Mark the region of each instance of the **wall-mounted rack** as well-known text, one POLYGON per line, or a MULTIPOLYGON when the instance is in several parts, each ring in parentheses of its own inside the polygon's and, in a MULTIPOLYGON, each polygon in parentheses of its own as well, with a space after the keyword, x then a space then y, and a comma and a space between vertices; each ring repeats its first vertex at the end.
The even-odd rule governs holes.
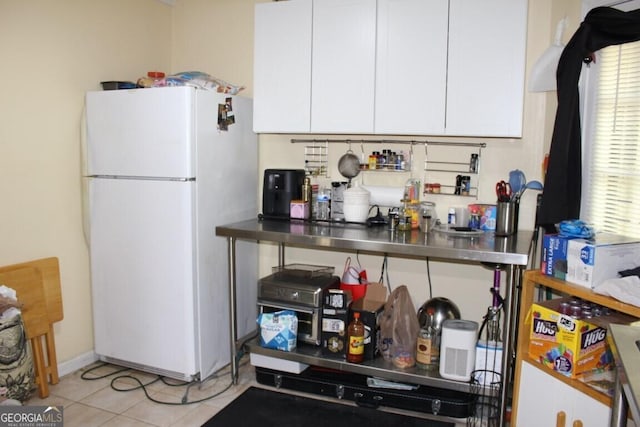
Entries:
POLYGON ((486 143, 462 143, 431 141, 427 141, 424 146, 425 151, 424 164, 424 193, 429 195, 438 194, 473 197, 477 199, 480 168, 481 150, 486 147, 486 143), (461 156, 470 160, 464 162, 460 161, 461 156), (462 147, 466 153, 460 153, 462 147), (428 148, 432 148, 431 153, 428 148))
POLYGON ((361 153, 361 167, 362 171, 375 172, 410 172, 413 164, 413 145, 426 144, 426 140, 421 141, 413 140, 395 140, 384 139, 380 140, 358 139, 291 139, 291 143, 301 143, 305 144, 305 169, 308 174, 315 176, 323 176, 328 177, 328 145, 334 143, 347 144, 351 150, 351 144, 359 144, 361 153), (364 151, 364 144, 401 144, 410 146, 408 156, 408 158, 401 162, 394 162, 393 167, 390 163, 386 163, 383 167, 369 168, 368 156, 364 151))
POLYGON ((290 143, 305 143, 305 170, 311 175, 328 177, 328 150, 329 144, 347 144, 350 151, 352 143, 360 145, 361 154, 362 170, 372 172, 408 172, 415 170, 414 159, 414 146, 422 145, 425 151, 424 158, 424 193, 450 195, 477 198, 480 169, 481 150, 486 147, 486 143, 460 142, 420 140, 382 139, 353 139, 349 138, 339 139, 303 139, 293 138, 290 143), (369 168, 364 150, 364 144, 397 145, 409 145, 409 158, 405 160, 405 164, 394 167, 387 165, 373 169, 369 168), (468 158, 468 161, 460 161, 461 158, 468 158))
POLYGON ((317 141, 313 141, 307 142, 304 148, 304 152, 305 170, 307 174, 314 176, 319 176, 328 177, 328 143, 325 141, 317 141))
POLYGON ((426 140, 406 140, 384 139, 377 140, 361 139, 291 139, 291 143, 328 143, 365 144, 410 144, 414 145, 421 144, 432 144, 434 143, 426 140))

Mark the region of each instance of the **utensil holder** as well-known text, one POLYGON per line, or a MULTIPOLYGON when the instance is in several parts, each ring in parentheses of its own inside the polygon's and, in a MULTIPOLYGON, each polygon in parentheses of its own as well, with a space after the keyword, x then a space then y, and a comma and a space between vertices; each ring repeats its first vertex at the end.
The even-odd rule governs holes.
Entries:
POLYGON ((509 236, 516 233, 518 225, 518 214, 519 204, 514 201, 497 203, 496 223, 495 236, 509 236))

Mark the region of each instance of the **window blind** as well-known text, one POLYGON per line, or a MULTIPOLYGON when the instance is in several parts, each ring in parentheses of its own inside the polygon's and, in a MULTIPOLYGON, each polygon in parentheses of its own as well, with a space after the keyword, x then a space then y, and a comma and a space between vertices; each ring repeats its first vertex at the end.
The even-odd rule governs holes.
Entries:
POLYGON ((583 201, 583 217, 598 230, 640 238, 640 42, 634 42, 602 49, 595 66, 599 68, 595 91, 596 95, 593 114, 588 115, 592 120, 585 150, 589 150, 587 157, 590 164, 584 169, 588 173, 586 197, 583 201))

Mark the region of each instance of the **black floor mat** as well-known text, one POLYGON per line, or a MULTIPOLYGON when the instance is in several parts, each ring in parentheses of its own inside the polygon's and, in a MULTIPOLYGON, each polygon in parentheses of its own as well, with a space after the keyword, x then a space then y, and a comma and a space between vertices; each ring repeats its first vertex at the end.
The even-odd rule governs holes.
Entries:
POLYGON ((453 427, 454 424, 395 414, 368 408, 329 402, 262 389, 251 387, 203 425, 203 427, 226 427, 236 425, 250 425, 262 427, 351 427, 355 426, 398 427, 453 427))

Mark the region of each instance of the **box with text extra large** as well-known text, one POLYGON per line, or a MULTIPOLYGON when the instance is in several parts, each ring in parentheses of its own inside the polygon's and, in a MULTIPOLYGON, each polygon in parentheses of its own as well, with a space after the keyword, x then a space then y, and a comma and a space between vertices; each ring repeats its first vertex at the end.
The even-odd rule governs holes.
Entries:
POLYGON ((594 239, 574 239, 569 241, 567 251, 567 268, 566 281, 589 288, 594 288, 606 280, 618 277, 618 272, 640 266, 640 240, 610 233, 597 233, 594 239))
POLYGON ((544 234, 543 241, 541 263, 541 272, 545 275, 565 280, 567 269, 567 251, 570 238, 558 235, 559 234, 544 234))

